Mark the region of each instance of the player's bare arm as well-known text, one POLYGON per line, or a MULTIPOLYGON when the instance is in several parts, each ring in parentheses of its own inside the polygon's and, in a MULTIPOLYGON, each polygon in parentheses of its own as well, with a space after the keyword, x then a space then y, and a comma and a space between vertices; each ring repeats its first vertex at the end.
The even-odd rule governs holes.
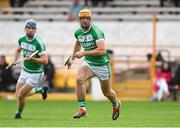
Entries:
POLYGON ((97 44, 97 48, 92 50, 86 51, 83 50, 81 51, 76 52, 75 57, 80 58, 86 55, 97 56, 102 55, 106 53, 106 49, 104 41, 99 41, 95 44, 97 44))
POLYGON ((48 62, 48 55, 47 54, 43 54, 39 56, 41 57, 39 58, 31 57, 26 59, 26 61, 31 61, 35 62, 39 64, 47 64, 48 62))
POLYGON ((15 51, 15 56, 14 54, 13 62, 11 63, 15 63, 19 57, 21 51, 20 47, 17 47, 15 51))
POLYGON ((70 60, 75 60, 76 56, 76 53, 80 52, 81 48, 80 42, 78 41, 77 40, 74 46, 72 57, 73 58, 70 60))
POLYGON ((68 68, 69 69, 73 63, 76 57, 75 55, 76 53, 77 52, 81 50, 81 46, 79 41, 76 41, 75 46, 74 44, 73 52, 71 58, 67 64, 66 62, 66 64, 68 68))

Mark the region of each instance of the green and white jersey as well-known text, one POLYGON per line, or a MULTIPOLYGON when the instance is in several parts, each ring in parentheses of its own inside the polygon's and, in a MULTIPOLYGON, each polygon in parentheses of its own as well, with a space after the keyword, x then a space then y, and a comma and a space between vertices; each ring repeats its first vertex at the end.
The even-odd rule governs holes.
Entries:
MULTIPOLYGON (((85 33, 81 27, 76 30, 74 34, 76 39, 80 42, 81 46, 83 47, 85 51, 96 49, 97 47, 96 43, 99 43, 97 42, 105 39, 104 34, 102 30, 100 30, 100 28, 95 25, 92 24, 90 27, 90 29, 86 32, 85 33)), ((89 65, 96 66, 101 66, 105 65, 109 63, 109 54, 106 53, 106 54, 98 56, 96 56, 86 55, 84 59, 85 59, 85 60, 89 65)))
MULTIPOLYGON (((23 53, 23 57, 27 57, 31 55, 34 52, 38 50, 38 52, 35 56, 34 54, 34 57, 39 58, 42 53, 43 55, 46 51, 45 45, 44 44, 42 40, 37 36, 35 36, 33 40, 29 41, 27 37, 28 36, 24 36, 22 37, 18 40, 19 46, 21 49, 23 53)), ((44 65, 42 64, 38 64, 32 61, 24 61, 23 64, 23 69, 28 72, 31 73, 40 73, 44 71, 44 65)))

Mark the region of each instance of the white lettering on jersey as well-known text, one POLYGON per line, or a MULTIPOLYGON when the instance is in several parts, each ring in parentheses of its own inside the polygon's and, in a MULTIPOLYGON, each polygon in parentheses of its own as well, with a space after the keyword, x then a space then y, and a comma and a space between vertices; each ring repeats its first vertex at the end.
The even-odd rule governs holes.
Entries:
POLYGON ((81 43, 84 48, 96 48, 96 43, 94 42, 85 42, 81 43))
POLYGON ((89 42, 94 40, 92 36, 93 35, 87 34, 89 35, 78 36, 78 41, 81 42, 89 42))
POLYGON ((27 42, 22 42, 20 46, 22 46, 20 47, 26 50, 33 51, 37 50, 35 49, 37 48, 33 45, 25 43, 27 42))

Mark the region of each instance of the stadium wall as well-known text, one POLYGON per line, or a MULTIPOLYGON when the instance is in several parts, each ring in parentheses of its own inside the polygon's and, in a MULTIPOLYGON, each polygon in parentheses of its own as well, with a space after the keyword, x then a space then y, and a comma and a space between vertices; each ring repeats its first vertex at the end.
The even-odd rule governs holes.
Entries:
MULTIPOLYGON (((125 44, 134 44, 132 45, 138 44, 142 45, 147 44, 151 44, 152 40, 152 22, 96 22, 96 24, 100 26, 102 30, 104 30, 106 37, 106 43, 109 44, 118 44, 116 45, 125 44)), ((56 44, 73 44, 75 40, 73 33, 79 25, 77 22, 38 22, 38 35, 45 41, 47 45, 56 44)), ((157 43, 160 44, 169 44, 173 45, 173 44, 177 45, 180 41, 179 34, 180 36, 180 23, 178 22, 158 22, 157 25, 157 43)), ((16 43, 18 38, 24 34, 24 22, 0 22, 0 45, 12 44, 16 43)))

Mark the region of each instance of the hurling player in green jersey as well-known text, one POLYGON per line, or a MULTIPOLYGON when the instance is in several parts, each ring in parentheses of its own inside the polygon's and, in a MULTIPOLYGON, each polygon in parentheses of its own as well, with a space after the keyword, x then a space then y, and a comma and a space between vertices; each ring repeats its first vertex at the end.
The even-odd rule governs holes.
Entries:
POLYGON ((72 117, 75 118, 80 118, 86 115, 87 112, 86 107, 85 98, 86 90, 84 85, 85 81, 94 76, 97 76, 100 81, 102 91, 104 95, 105 96, 111 101, 113 110, 112 117, 113 120, 116 120, 119 116, 120 112, 119 112, 121 104, 121 103, 122 102, 118 101, 116 93, 112 90, 110 83, 111 70, 110 69, 110 62, 109 57, 106 51, 105 40, 104 34, 102 30, 97 26, 91 23, 92 18, 91 11, 88 9, 83 9, 79 12, 79 16, 80 28, 77 29, 74 34, 76 39, 76 43, 75 43, 73 52, 72 57, 70 61, 67 66, 70 68, 75 58, 79 58, 84 57, 84 61, 83 65, 79 68, 77 75, 77 80, 76 93, 79 106, 79 111, 72 117), (83 49, 80 48, 83 47, 83 49))
POLYGON ((22 51, 24 59, 26 56, 26 60, 23 63, 23 68, 17 82, 16 88, 16 92, 15 92, 17 99, 17 107, 18 107, 17 111, 15 115, 15 119, 21 119, 21 115, 23 110, 25 106, 25 98, 28 96, 30 96, 36 93, 41 93, 43 99, 46 99, 47 95, 47 91, 48 89, 46 86, 42 87, 38 87, 39 82, 41 81, 44 74, 44 65, 48 63, 48 57, 47 55, 45 46, 42 40, 37 36, 36 35, 36 21, 30 19, 26 21, 25 27, 25 31, 26 35, 20 38, 19 37, 18 44, 19 44, 15 51, 15 54, 14 59, 12 64, 15 64, 19 56, 21 51, 22 51), (37 52, 35 51, 39 51, 32 57, 29 57, 32 53, 37 52))

